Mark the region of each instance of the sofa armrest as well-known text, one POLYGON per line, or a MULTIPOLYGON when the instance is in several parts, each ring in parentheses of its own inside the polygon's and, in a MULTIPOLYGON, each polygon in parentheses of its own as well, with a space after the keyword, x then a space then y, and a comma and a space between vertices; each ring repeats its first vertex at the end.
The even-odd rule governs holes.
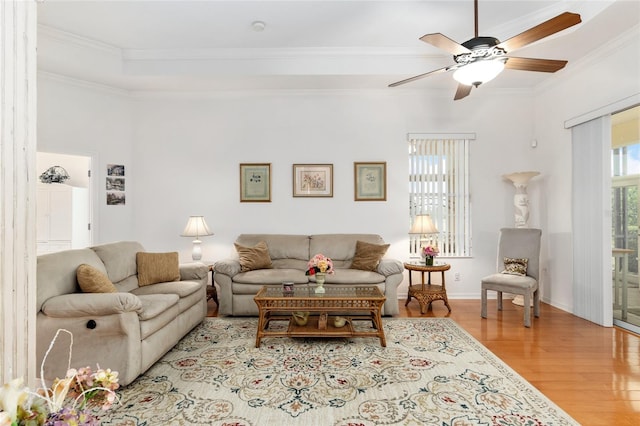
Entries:
POLYGON ((377 270, 378 273, 387 277, 396 274, 402 274, 404 270, 403 263, 395 259, 383 258, 379 263, 377 270))
POLYGON ((141 313, 142 309, 142 304, 139 298, 134 294, 123 292, 117 293, 78 293, 61 295, 53 297, 45 301, 42 306, 42 312, 49 317, 65 318, 91 316, 101 316, 131 312, 141 313))
POLYGON ((185 263, 179 265, 180 275, 180 281, 202 281, 207 282, 208 278, 209 267, 203 263, 195 262, 193 263, 185 263))
POLYGON ((227 259, 225 260, 219 261, 215 263, 214 268, 215 273, 220 273, 232 277, 236 275, 241 272, 241 266, 239 260, 227 259))

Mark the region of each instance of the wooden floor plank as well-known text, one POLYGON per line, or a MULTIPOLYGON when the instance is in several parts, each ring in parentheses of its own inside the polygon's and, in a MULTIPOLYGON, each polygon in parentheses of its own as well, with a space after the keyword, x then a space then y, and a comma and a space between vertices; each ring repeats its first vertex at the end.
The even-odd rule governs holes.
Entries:
MULTIPOLYGON (((452 319, 571 416, 583 425, 606 426, 640 426, 640 337, 618 328, 604 328, 546 304, 541 304, 541 317, 533 319, 531 328, 523 328, 523 308, 504 300, 504 311, 498 312, 495 300, 489 300, 487 320, 480 318, 480 300, 449 300, 452 310, 451 314, 440 300, 433 303, 433 310, 421 315, 418 303, 412 300, 406 308, 403 301, 398 301, 400 312, 399 317, 411 318, 428 317, 448 317, 452 319)), ((208 316, 217 316, 217 307, 211 299, 208 303, 208 316)))

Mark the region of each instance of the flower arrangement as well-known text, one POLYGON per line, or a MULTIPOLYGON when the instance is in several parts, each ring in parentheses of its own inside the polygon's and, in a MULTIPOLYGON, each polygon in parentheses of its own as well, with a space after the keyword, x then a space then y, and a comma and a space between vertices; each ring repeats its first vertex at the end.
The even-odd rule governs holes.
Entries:
POLYGON ((311 258, 308 263, 308 267, 305 273, 307 275, 314 275, 318 273, 322 273, 333 274, 334 272, 333 267, 333 263, 331 259, 321 254, 317 254, 311 258))
MULTIPOLYGON (((118 379, 118 373, 108 369, 104 370, 98 367, 97 371, 93 372, 90 367, 77 369, 69 368, 64 379, 56 379, 50 388, 46 387, 42 378, 43 387, 33 392, 23 385, 23 378, 14 379, 0 388, 0 426, 99 426, 101 421, 89 412, 91 408, 100 406, 102 410, 108 410, 116 400, 115 390, 119 388, 118 379)), ((69 359, 71 359, 71 350, 73 335, 67 330, 59 329, 54 337, 43 361, 43 365, 60 332, 65 332, 71 335, 70 352, 69 359)), ((43 366, 41 366, 41 377, 44 376, 43 366)))
POLYGON ((439 254, 439 250, 437 246, 428 245, 428 246, 423 247, 422 252, 424 257, 435 257, 439 254))

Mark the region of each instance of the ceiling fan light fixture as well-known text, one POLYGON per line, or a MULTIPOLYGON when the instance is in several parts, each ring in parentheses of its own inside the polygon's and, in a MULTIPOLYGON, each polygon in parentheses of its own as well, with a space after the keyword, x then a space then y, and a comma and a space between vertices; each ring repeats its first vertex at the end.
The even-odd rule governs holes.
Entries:
POLYGON ((461 84, 468 86, 472 85, 476 87, 493 79, 503 71, 505 67, 504 59, 494 59, 492 60, 480 60, 470 63, 459 68, 453 73, 453 78, 461 84))

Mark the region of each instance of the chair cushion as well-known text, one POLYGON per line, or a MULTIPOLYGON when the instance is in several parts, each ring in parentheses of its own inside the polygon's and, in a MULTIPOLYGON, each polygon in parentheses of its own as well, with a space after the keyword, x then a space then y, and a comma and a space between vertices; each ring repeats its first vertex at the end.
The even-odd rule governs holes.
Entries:
POLYGON ((356 243, 356 249, 354 257, 350 268, 369 271, 375 271, 380 261, 390 245, 386 244, 381 245, 377 244, 373 244, 358 240, 356 243))
POLYGON ((267 244, 263 241, 262 241, 252 247, 246 247, 234 242, 234 244, 239 256, 239 260, 241 265, 241 272, 245 272, 260 269, 268 269, 272 268, 272 264, 267 244))
POLYGON ((136 257, 139 286, 144 286, 164 282, 180 281, 179 260, 178 252, 161 253, 157 253, 137 252, 136 257))
POLYGON ((535 290, 538 286, 537 279, 536 281, 533 277, 498 273, 484 277, 481 281, 483 287, 500 291, 514 292, 518 290, 524 291, 527 290, 535 290))
POLYGON ((501 272, 504 274, 510 274, 515 275, 526 276, 527 272, 528 258, 518 258, 504 257, 503 261, 504 263, 504 267, 505 269, 501 272))
POLYGON ((114 284, 109 279, 107 275, 93 266, 86 264, 80 264, 76 270, 76 274, 79 285, 81 289, 84 293, 114 293, 118 291, 114 284))

